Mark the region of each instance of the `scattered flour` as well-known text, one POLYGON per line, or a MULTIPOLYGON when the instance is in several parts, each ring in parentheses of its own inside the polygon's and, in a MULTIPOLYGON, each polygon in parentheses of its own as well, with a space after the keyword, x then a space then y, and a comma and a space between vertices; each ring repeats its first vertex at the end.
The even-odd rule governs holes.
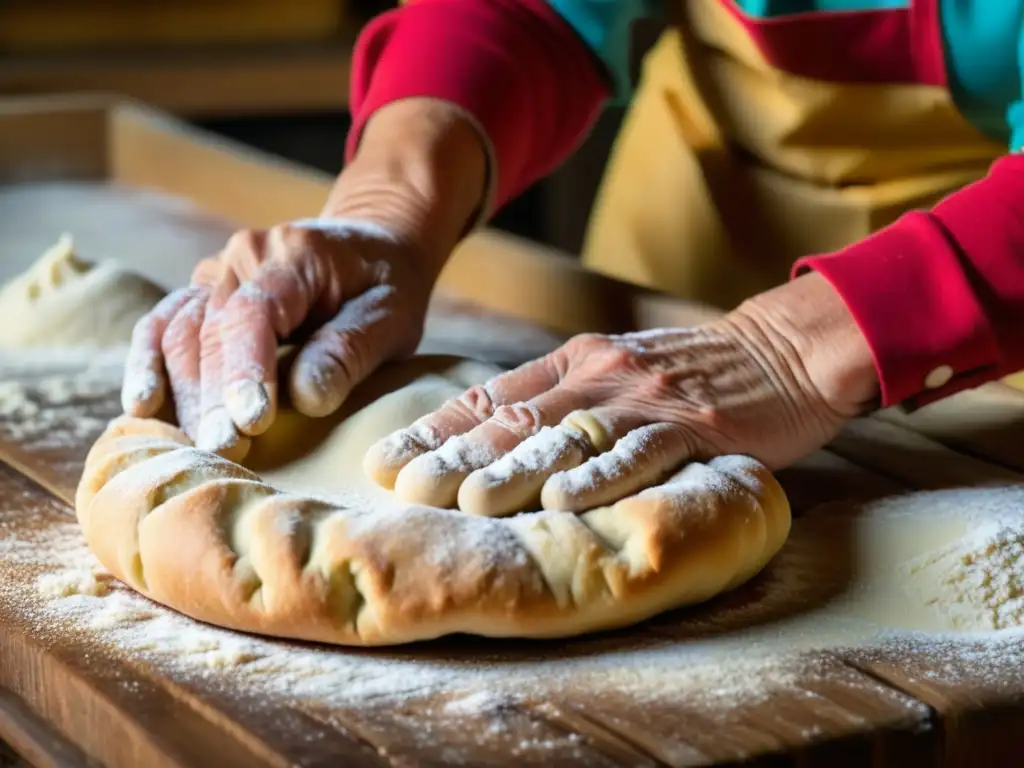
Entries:
MULTIPOLYGON (((835 595, 850 589, 845 572, 834 567, 834 554, 821 546, 837 529, 796 523, 791 541, 765 574, 745 589, 687 613, 685 619, 669 614, 634 632, 567 640, 556 651, 509 650, 508 644, 494 642, 486 657, 478 656, 481 648, 441 651, 425 656, 412 649, 369 651, 323 648, 248 636, 197 623, 155 604, 103 576, 74 523, 56 521, 32 538, 3 535, 17 526, 7 519, 0 524, 0 559, 6 573, 0 604, 28 612, 41 633, 70 633, 114 656, 144 662, 173 677, 223 685, 241 697, 281 695, 303 706, 340 707, 443 698, 444 717, 494 715, 519 702, 613 694, 636 705, 683 701, 727 715, 735 706, 756 704, 815 677, 814 667, 803 652, 818 649, 883 649, 892 643, 921 648, 960 647, 957 633, 947 631, 927 633, 881 625, 852 611, 835 608, 835 595)), ((1003 502, 1020 502, 1024 493, 1005 488, 908 496, 900 510, 975 509, 1001 495, 1003 502)), ((1024 646, 1015 645, 1019 631, 964 634, 965 639, 990 651, 974 650, 976 660, 1024 658, 1024 646)), ((1011 569, 1024 570, 1024 563, 1008 563, 1011 569)))
POLYGON ((0 352, 0 368, 4 379, 0 384, 0 439, 16 443, 20 449, 27 452, 79 447, 88 443, 100 433, 114 413, 111 407, 111 392, 118 392, 125 349, 116 348, 104 351, 68 349, 56 353, 49 351, 8 353, 0 352))
MULTIPOLYGON (((634 630, 537 646, 493 641, 374 651, 324 648, 249 636, 197 623, 144 599, 103 573, 62 504, 40 499, 28 486, 22 496, 8 494, 0 510, 0 615, 30 624, 42 639, 72 638, 93 657, 146 666, 178 682, 216 690, 246 702, 285 701, 309 713, 348 707, 400 707, 404 703, 440 700, 438 718, 483 720, 483 730, 503 731, 505 711, 520 704, 611 697, 640 708, 684 702, 711 722, 728 720, 737 710, 770 702, 778 693, 812 689, 821 672, 807 652, 824 650, 852 654, 870 664, 910 656, 930 659, 923 676, 949 682, 959 679, 1011 680, 1024 665, 1024 488, 1014 486, 914 494, 853 510, 850 516, 823 512, 795 522, 790 541, 764 574, 740 590, 681 614, 668 614, 634 630), (844 548, 882 552, 878 559, 836 556, 844 548), (903 622, 910 609, 921 610, 921 622, 903 622), (25 510, 46 524, 25 525, 25 510)), ((78 375, 51 360, 39 360, 0 383, 0 436, 39 446, 82 445, 81 435, 99 431, 111 414, 104 412, 118 383, 116 362, 94 360, 78 375)), ((565 747, 540 736, 517 744, 523 752, 565 747)))
POLYGON ((1018 518, 986 522, 974 531, 939 550, 928 553, 907 564, 907 588, 944 615, 955 627, 966 630, 996 630, 1024 626, 1024 508, 1018 518))
POLYGON ((73 569, 69 570, 47 573, 40 577, 37 583, 37 588, 42 595, 53 598, 61 598, 76 595, 84 595, 98 597, 104 596, 109 592, 111 576, 92 569, 73 569))
MULTIPOLYGON (((20 505, 9 505, 0 516, 0 612, 18 611, 46 637, 73 636, 102 655, 148 664, 177 680, 200 680, 207 685, 220 685, 241 698, 283 697, 302 706, 325 707, 397 703, 443 696, 448 716, 491 715, 499 719, 501 708, 520 702, 613 691, 639 702, 687 696, 691 701, 726 704, 767 699, 773 691, 791 686, 803 667, 802 658, 770 651, 757 655, 748 650, 743 667, 724 666, 713 642, 678 643, 647 633, 613 639, 566 641, 561 653, 509 649, 508 644, 493 644, 506 650, 480 657, 481 646, 423 656, 414 649, 371 651, 330 649, 245 635, 195 622, 153 603, 115 581, 107 580, 81 538, 77 525, 62 517, 30 533, 8 517, 20 505)), ((63 515, 55 508, 39 513, 54 518, 63 515)))

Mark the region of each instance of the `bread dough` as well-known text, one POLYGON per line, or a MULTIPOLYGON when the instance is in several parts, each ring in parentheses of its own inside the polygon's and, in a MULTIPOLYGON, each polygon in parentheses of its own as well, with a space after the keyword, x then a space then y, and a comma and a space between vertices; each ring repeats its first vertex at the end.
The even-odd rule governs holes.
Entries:
POLYGON ((76 256, 71 236, 65 235, 25 272, 5 285, 0 292, 0 349, 85 347, 90 348, 111 348, 129 343, 135 322, 153 307, 165 294, 161 288, 114 262, 91 263, 76 256))
POLYGON ((383 369, 354 393, 342 414, 315 421, 284 411, 269 432, 256 439, 244 467, 196 449, 176 428, 153 420, 123 418, 115 422, 90 450, 75 506, 89 546, 109 572, 146 596, 199 620, 249 632, 348 645, 398 644, 458 632, 489 636, 558 637, 632 624, 672 608, 704 601, 753 577, 778 551, 790 530, 790 512, 784 492, 766 468, 749 458, 726 457, 688 466, 663 484, 609 506, 579 514, 551 510, 490 519, 432 507, 404 505, 362 476, 362 455, 371 443, 433 409, 468 386, 491 378, 494 368, 447 358, 424 357, 383 369))

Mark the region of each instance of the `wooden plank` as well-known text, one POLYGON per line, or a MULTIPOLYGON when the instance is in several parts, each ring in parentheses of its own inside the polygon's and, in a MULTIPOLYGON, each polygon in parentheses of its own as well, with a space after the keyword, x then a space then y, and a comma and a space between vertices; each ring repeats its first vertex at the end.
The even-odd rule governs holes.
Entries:
POLYGON ((945 488, 1019 482, 1022 477, 1018 472, 983 460, 962 454, 905 426, 877 418, 867 418, 851 421, 829 445, 829 450, 861 466, 914 488, 931 490, 945 488))
POLYGON ((109 93, 136 99, 180 115, 199 117, 270 114, 309 111, 333 111, 347 108, 351 61, 351 43, 345 42, 315 44, 231 47, 207 51, 200 50, 82 54, 73 56, 56 54, 6 58, 0 61, 0 92, 11 94, 52 94, 76 92, 109 93))
POLYGON ((700 702, 650 703, 639 709, 610 690, 597 697, 582 696, 537 704, 550 717, 584 734, 598 728, 640 753, 648 764, 677 766, 770 764, 781 755, 799 755, 799 765, 834 766, 835 753, 843 753, 846 764, 884 766, 934 766, 936 750, 925 706, 850 667, 837 656, 821 655, 808 662, 803 674, 788 687, 754 704, 716 710, 700 702))
POLYGON ((0 6, 0 51, 6 54, 29 55, 44 53, 67 54, 74 51, 127 50, 137 53, 154 47, 212 45, 291 43, 330 40, 336 36, 341 26, 344 8, 343 0, 293 0, 284 8, 275 0, 252 0, 248 2, 158 3, 76 2, 72 0, 27 3, 8 0, 0 6))
POLYGON ((209 213, 235 223, 239 227, 269 227, 289 220, 318 216, 333 183, 331 176, 190 127, 157 111, 138 104, 128 104, 121 102, 110 110, 110 179, 121 184, 160 191, 185 198, 209 213))
POLYGON ((67 179, 99 179, 105 175, 107 166, 106 137, 107 114, 105 105, 95 99, 68 97, 60 99, 0 99, 0 184, 24 183, 57 177, 67 179))
POLYGON ((1019 439, 1024 430, 1024 392, 1000 382, 996 382, 943 400, 908 414, 896 408, 880 412, 877 418, 905 427, 958 450, 1019 471, 1024 471, 1024 449, 1019 439))
MULTIPOLYGON (((58 733, 44 720, 34 713, 24 701, 8 689, 0 687, 0 737, 14 752, 36 768, 76 768, 86 763, 87 758, 84 753, 58 733)), ((0 749, 0 765, 4 765, 2 753, 0 749)))
POLYGON ((1008 643, 1000 649, 978 649, 977 653, 958 649, 927 647, 916 648, 911 655, 882 649, 869 653, 853 654, 850 664, 926 703, 935 710, 943 725, 942 765, 954 768, 1000 767, 1019 764, 1021 724, 1024 720, 1024 705, 1020 693, 1024 688, 1024 673, 1019 665, 1010 660, 1024 659, 1024 642, 1008 643))

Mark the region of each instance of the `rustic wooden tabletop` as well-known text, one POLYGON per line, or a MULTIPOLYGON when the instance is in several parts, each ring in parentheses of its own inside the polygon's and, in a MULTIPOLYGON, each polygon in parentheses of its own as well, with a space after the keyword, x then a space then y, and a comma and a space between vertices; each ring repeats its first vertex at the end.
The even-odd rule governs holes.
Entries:
MULTIPOLYGON (((1014 765, 1024 710, 1024 670, 1018 663, 994 665, 991 656, 935 646, 816 651, 767 667, 736 660, 737 672, 702 666, 688 655, 709 615, 735 613, 741 623, 749 606, 771 603, 773 571, 705 608, 668 614, 631 630, 558 643, 514 643, 458 638, 390 651, 327 650, 270 641, 247 643, 147 604, 144 612, 115 584, 104 597, 65 596, 70 609, 49 609, 39 581, 84 556, 70 509, 84 454, 103 422, 117 412, 116 377, 93 360, 89 386, 69 395, 44 365, 19 383, 30 406, 5 409, 0 448, 0 537, 6 542, 0 594, 0 737, 38 764, 69 765, 88 756, 107 765, 411 765, 465 764, 616 765, 721 765, 750 760, 766 765, 1014 765), (107 600, 124 616, 97 607, 107 600)), ((1024 463, 1020 445, 1024 395, 996 384, 909 417, 892 411, 854 422, 830 447, 780 475, 798 516, 824 502, 885 497, 911 490, 1019 482, 1024 463)), ((827 555, 815 567, 822 583, 805 585, 807 601, 828 581, 827 555)), ((1002 645, 1003 662, 1024 655, 1024 641, 1002 645)))
MULTIPOLYGON (((762 640, 793 615, 834 596, 843 563, 827 540, 814 540, 813 512, 830 502, 855 504, 917 490, 1019 485, 1024 467, 1024 394, 999 384, 963 394, 909 416, 892 410, 852 422, 828 447, 780 474, 797 519, 791 542, 759 578, 708 605, 664 615, 628 630, 557 642, 520 642, 454 638, 400 649, 330 649, 252 638, 197 624, 151 604, 95 573, 72 514, 74 491, 88 447, 117 409, 118 361, 72 355, 44 358, 0 377, 0 740, 33 765, 186 766, 482 765, 607 766, 730 765, 1012 766, 1020 763, 1019 734, 1024 724, 1024 641, 1011 631, 996 647, 965 642, 845 644, 762 658, 732 637, 746 625, 760 625, 762 640)), ((39 211, 31 216, 7 198, 0 219, 36 252, 58 235, 46 227, 66 220, 92 254, 132 252, 170 253, 170 239, 155 244, 159 216, 124 212, 122 199, 103 202, 123 224, 103 226, 97 208, 39 211)), ((509 364, 538 355, 559 340, 547 332, 442 299, 434 307, 424 351, 470 354, 509 364)), ((194 258, 214 251, 224 232, 214 225, 190 239, 194 258)), ((161 258, 159 264, 187 274, 187 267, 161 258)))

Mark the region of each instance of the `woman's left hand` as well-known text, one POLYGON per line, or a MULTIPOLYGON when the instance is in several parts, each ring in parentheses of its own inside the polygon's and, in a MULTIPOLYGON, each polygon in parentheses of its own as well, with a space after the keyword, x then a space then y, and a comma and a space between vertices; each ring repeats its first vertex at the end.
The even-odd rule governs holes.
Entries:
POLYGON ((512 514, 540 501, 544 508, 580 511, 613 502, 652 483, 685 462, 726 454, 747 454, 774 468, 785 466, 825 444, 873 398, 878 386, 868 346, 838 297, 820 276, 812 274, 749 302, 722 319, 693 329, 662 330, 614 336, 586 335, 576 337, 555 352, 469 390, 439 410, 377 443, 367 454, 364 467, 379 484, 393 488, 402 500, 490 515, 512 514))

